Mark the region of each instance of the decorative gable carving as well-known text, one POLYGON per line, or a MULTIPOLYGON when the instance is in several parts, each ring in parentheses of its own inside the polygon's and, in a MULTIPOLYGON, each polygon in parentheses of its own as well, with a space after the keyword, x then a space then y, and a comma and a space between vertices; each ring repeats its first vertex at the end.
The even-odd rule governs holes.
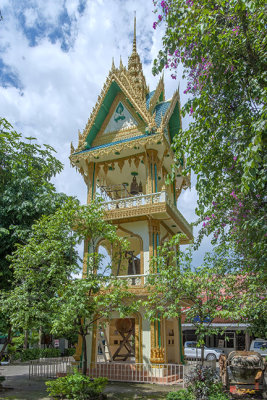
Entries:
POLYGON ((121 130, 132 128, 137 126, 138 124, 132 114, 131 114, 123 103, 123 102, 119 101, 114 112, 109 121, 104 131, 104 135, 105 134, 121 130))

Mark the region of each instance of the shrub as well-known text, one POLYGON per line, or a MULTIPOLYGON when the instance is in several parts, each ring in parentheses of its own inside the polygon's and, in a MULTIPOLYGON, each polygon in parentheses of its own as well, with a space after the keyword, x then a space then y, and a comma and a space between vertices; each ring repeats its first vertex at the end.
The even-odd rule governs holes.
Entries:
POLYGON ((59 399, 70 398, 68 397, 71 393, 71 389, 68 384, 67 381, 68 376, 64 377, 58 378, 57 379, 53 381, 49 381, 45 382, 45 383, 48 388, 47 389, 48 394, 49 392, 49 396, 59 398, 59 399))
POLYGON ((74 348, 66 348, 64 351, 64 356, 73 356, 75 353, 76 349, 74 348))
POLYGON ((182 389, 180 390, 175 392, 171 392, 167 394, 166 400, 195 400, 195 396, 188 390, 186 389, 182 389))
POLYGON ((41 358, 50 358, 59 357, 60 355, 60 350, 55 348, 47 348, 45 349, 34 348, 30 349, 26 349, 18 351, 11 355, 13 360, 19 360, 19 358, 22 362, 41 358))
POLYGON ((107 378, 97 378, 92 381, 89 377, 83 375, 76 370, 75 370, 74 374, 59 378, 53 381, 46 382, 48 389, 49 396, 56 397, 60 399, 64 399, 65 398, 75 400, 95 400, 100 399, 103 391, 107 383, 107 378))
POLYGON ((215 394, 214 394, 210 396, 209 395, 209 400, 229 400, 229 396, 227 394, 223 393, 217 393, 215 394))
MULTIPOLYGON (((210 367, 204 367, 200 365, 196 365, 185 377, 185 383, 188 389, 194 396, 196 400, 205 400, 210 399, 210 396, 212 396, 217 400, 219 395, 222 394, 223 390, 222 384, 221 384, 218 373, 210 367)), ((221 398, 223 400, 226 398, 221 398)))
POLYGON ((55 348, 46 348, 44 349, 40 349, 40 354, 39 358, 51 358, 60 357, 61 353, 59 349, 55 348))

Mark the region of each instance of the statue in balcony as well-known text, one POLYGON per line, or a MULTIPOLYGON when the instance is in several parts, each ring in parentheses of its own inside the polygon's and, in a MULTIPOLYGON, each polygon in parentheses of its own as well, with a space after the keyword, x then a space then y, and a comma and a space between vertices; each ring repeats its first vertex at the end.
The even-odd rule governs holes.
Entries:
POLYGON ((136 176, 133 176, 133 179, 131 184, 130 191, 131 195, 135 195, 139 194, 139 188, 140 184, 139 186, 136 179, 136 176))

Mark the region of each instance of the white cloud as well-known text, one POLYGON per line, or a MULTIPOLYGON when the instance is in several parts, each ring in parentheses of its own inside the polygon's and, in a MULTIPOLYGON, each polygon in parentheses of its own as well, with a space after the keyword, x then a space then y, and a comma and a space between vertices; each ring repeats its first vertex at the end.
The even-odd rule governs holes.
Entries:
MULTIPOLYGON (((70 168, 68 159, 71 140, 76 146, 78 129, 83 130, 111 66, 113 55, 117 66, 121 55, 124 64, 127 64, 132 46, 133 22, 134 9, 137 11, 137 47, 142 60, 154 60, 161 46, 161 38, 163 27, 156 31, 151 27, 155 18, 152 1, 144 2, 143 0, 129 1, 113 0, 88 2, 82 14, 78 12, 79 0, 46 0, 21 0, 20 2, 6 1, 1 6, 4 19, 1 23, 0 44, 0 56, 5 64, 16 74, 21 87, 17 89, 11 86, 0 88, 0 105, 1 115, 5 117, 20 131, 26 136, 35 136, 40 143, 48 143, 57 150, 58 156, 65 166, 64 170, 55 180, 58 190, 75 195, 84 203, 86 199, 86 190, 82 177, 70 168), (63 36, 55 36, 53 44, 49 36, 56 28, 62 32, 59 19, 66 10, 69 18, 63 21, 63 36), (32 46, 31 40, 40 23, 47 29, 39 35, 35 46, 32 46), (33 28, 30 34, 23 29, 19 19, 19 13, 24 13, 26 28, 33 28), (62 50, 62 44, 64 40, 70 48, 66 51, 62 50)), ((196 199, 195 188, 182 194, 179 207, 191 222, 196 199)), ((166 98, 170 97, 178 86, 178 82, 171 79, 168 70, 165 74, 166 98)), ((155 86, 160 77, 152 77, 151 64, 142 64, 151 91, 155 86)))
POLYGON ((38 16, 36 9, 30 8, 31 9, 26 9, 24 13, 25 19, 25 25, 28 27, 33 27, 35 24, 37 20, 38 16))

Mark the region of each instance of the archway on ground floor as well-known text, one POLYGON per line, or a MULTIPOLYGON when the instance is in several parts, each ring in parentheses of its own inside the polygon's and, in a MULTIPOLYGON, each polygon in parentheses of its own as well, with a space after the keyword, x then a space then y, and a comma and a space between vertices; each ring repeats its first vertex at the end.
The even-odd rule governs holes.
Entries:
POLYGON ((142 319, 140 314, 138 313, 127 318, 112 318, 109 320, 101 320, 96 323, 93 330, 91 361, 92 363, 99 362, 138 363, 142 363, 142 319))

